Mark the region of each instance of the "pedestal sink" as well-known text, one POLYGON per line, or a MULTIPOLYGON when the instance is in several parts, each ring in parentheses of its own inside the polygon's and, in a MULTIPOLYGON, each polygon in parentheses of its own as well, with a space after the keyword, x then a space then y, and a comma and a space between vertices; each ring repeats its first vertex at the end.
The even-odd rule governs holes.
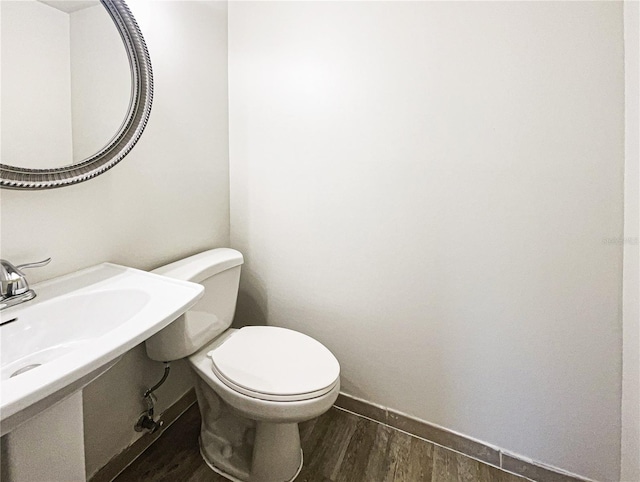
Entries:
POLYGON ((0 427, 3 436, 3 455, 10 460, 3 460, 3 476, 13 480, 37 480, 40 469, 48 478, 42 480, 84 480, 84 459, 78 453, 82 446, 81 388, 115 364, 121 355, 160 330, 191 307, 203 294, 203 286, 108 263, 104 263, 72 274, 34 285, 35 299, 0 312, 0 427), (64 434, 51 432, 56 425, 67 427, 64 434), (59 453, 66 444, 72 453, 59 453), (56 468, 66 472, 57 477, 56 468), (46 460, 53 452, 55 460, 46 460))

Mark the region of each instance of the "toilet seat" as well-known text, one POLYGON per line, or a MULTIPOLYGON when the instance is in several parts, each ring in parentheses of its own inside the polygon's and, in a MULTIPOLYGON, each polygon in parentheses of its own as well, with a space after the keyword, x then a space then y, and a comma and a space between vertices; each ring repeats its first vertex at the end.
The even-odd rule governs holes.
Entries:
POLYGON ((337 360, 329 350, 313 338, 298 332, 283 328, 268 326, 248 326, 236 331, 222 343, 206 353, 212 362, 212 374, 230 388, 245 395, 263 400, 276 401, 295 401, 311 399, 321 396, 332 390, 339 381, 340 366, 337 360))

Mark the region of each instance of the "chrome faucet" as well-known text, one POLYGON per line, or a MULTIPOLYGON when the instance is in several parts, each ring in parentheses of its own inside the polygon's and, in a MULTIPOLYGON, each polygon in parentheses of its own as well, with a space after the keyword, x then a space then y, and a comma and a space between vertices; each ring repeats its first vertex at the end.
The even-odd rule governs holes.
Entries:
POLYGON ((21 270, 27 268, 33 268, 47 265, 51 261, 51 257, 42 261, 15 266, 10 262, 0 258, 0 310, 4 309, 35 298, 36 294, 29 286, 25 275, 21 270))

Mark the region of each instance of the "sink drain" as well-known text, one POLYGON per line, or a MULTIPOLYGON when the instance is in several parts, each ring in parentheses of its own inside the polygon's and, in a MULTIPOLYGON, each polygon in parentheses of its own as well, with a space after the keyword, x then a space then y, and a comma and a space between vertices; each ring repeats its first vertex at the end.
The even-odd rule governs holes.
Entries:
POLYGON ((41 366, 41 364, 32 364, 21 368, 16 371, 12 374, 11 374, 9 378, 12 378, 26 372, 39 366, 41 366))

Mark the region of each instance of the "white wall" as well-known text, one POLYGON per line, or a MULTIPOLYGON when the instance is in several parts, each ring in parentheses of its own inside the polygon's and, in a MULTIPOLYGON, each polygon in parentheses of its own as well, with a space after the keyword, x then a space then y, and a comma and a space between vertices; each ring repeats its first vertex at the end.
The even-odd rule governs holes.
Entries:
POLYGON ((131 94, 131 77, 129 63, 124 45, 112 20, 101 4, 70 13, 70 39, 73 145, 73 162, 80 162, 97 152, 111 140, 123 122, 128 111, 131 94))
POLYGON ((1 21, 1 52, 2 64, 0 84, 1 94, 1 163, 34 168, 58 167, 68 163, 72 156, 70 90, 69 15, 39 2, 1 0, 0 8, 2 12, 1 21))
MULTIPOLYGON (((206 2, 133 0, 128 2, 140 25, 151 54, 155 84, 154 103, 149 123, 139 143, 121 163, 100 177, 75 186, 39 192, 1 190, 1 257, 20 263, 52 256, 53 262, 45 268, 30 271, 30 280, 35 282, 106 261, 148 269, 209 248, 229 245, 229 222, 226 6, 221 2, 206 2)), ((89 476, 137 437, 132 426, 144 407, 141 401, 142 391, 162 375, 162 364, 146 360, 143 347, 137 347, 109 372, 85 389, 85 431, 87 471, 89 476)), ((177 372, 169 378, 166 389, 159 393, 161 411, 182 395, 189 386, 185 368, 178 366, 177 372)))
POLYGON ((623 298, 623 349, 621 477, 622 481, 640 481, 640 304, 640 292, 639 269, 640 258, 639 235, 639 199, 640 169, 639 165, 640 147, 639 133, 640 129, 640 80, 639 69, 640 47, 640 4, 636 2, 624 2, 625 55, 625 120, 624 241, 623 298))
POLYGON ((541 462, 599 480, 614 480, 619 476, 620 454, 622 246, 609 240, 621 237, 623 216, 624 102, 622 3, 601 2, 232 2, 229 7, 231 243, 246 255, 238 317, 245 322, 263 322, 298 329, 324 342, 342 362, 343 391, 468 435, 541 462))

